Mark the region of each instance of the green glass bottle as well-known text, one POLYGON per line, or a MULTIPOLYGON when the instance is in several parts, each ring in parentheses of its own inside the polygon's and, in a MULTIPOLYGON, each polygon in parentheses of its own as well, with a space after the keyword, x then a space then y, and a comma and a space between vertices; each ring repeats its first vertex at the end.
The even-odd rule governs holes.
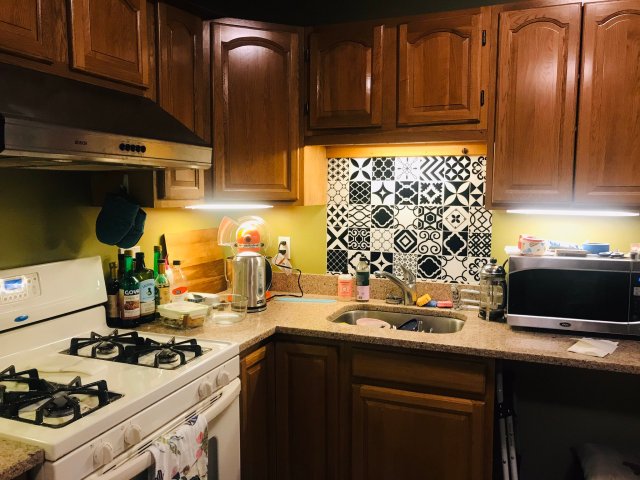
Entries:
POLYGON ((153 267, 154 273, 154 277, 157 277, 159 272, 158 264, 160 260, 162 257, 162 247, 157 245, 155 246, 154 247, 154 262, 153 267))
POLYGON ((112 328, 118 328, 120 325, 120 316, 118 307, 119 287, 119 282, 116 270, 118 265, 114 262, 109 263, 110 269, 110 274, 106 286, 107 294, 108 298, 106 311, 107 315, 106 321, 108 326, 112 328))
POLYGON ((155 316, 155 276, 153 270, 145 268, 144 252, 138 252, 136 255, 136 261, 135 278, 139 281, 140 297, 140 313, 139 324, 146 323, 154 320, 155 316))
POLYGON ((170 283, 166 273, 165 267, 166 265, 164 260, 159 260, 158 266, 159 270, 158 275, 155 280, 156 294, 156 306, 166 304, 171 302, 170 294, 170 283))
POLYGON ((138 323, 140 318, 140 283, 137 279, 133 270, 133 259, 130 254, 125 256, 125 272, 120 283, 119 297, 120 315, 120 323, 122 327, 127 328, 135 327, 138 323))

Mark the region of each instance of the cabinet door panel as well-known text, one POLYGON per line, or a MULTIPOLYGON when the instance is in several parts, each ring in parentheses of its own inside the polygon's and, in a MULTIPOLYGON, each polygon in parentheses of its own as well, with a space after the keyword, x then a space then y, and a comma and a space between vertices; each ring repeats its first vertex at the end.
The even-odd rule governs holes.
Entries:
POLYGON ((578 3, 560 6, 504 12, 500 13, 499 50, 495 142, 495 151, 493 159, 493 178, 492 203, 569 203, 572 199, 573 167, 574 156, 578 63, 580 40, 581 7, 578 3))
POLYGON ((338 450, 339 446, 338 431, 339 406, 338 379, 338 353, 335 347, 299 344, 277 343, 276 348, 276 415, 278 432, 277 449, 277 470, 279 479, 332 480, 338 477, 338 450))
POLYGON ((54 27, 53 10, 51 6, 51 0, 1 0, 0 5, 0 50, 37 60, 49 62, 53 61, 53 31, 54 27))
POLYGON ((71 29, 72 67, 81 71, 120 82, 143 86, 148 86, 148 56, 146 0, 71 0, 71 29))
POLYGON ((214 25, 214 33, 215 157, 215 196, 223 198, 250 198, 264 200, 295 200, 298 196, 298 169, 301 139, 299 120, 298 55, 298 34, 293 32, 266 30, 257 30, 226 25, 214 25))
POLYGON ((483 479, 484 473, 484 402, 364 385, 354 385, 352 390, 353 410, 353 480, 384 480, 395 478, 406 480, 444 479, 451 480, 483 479))
POLYGON ((478 123, 480 118, 481 67, 482 47, 482 16, 479 11, 474 14, 464 14, 451 17, 434 16, 408 23, 399 26, 399 46, 398 123, 402 125, 420 125, 450 123, 478 123))
POLYGON ((325 31, 314 31, 310 36, 310 128, 342 128, 380 126, 382 119, 382 111, 383 25, 372 26, 359 26, 351 28, 332 27, 325 31))
POLYGON ((583 73, 581 86, 578 143, 576 162, 576 202, 640 206, 640 1, 614 1, 585 5, 583 38, 583 73))

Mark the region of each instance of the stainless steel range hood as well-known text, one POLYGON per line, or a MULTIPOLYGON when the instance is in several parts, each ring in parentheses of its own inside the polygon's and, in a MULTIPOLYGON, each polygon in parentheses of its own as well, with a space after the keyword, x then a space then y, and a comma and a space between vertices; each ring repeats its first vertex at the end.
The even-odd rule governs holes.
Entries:
POLYGON ((151 100, 48 74, 0 63, 0 167, 87 170, 112 170, 142 168, 211 168, 212 149, 200 138, 151 100))

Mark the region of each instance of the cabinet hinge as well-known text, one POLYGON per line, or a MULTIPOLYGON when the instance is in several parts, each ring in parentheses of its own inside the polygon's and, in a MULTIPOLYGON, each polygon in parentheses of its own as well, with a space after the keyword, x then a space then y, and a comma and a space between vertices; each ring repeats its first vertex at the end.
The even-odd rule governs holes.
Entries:
POLYGON ((305 62, 309 62, 310 60, 310 49, 308 48, 306 48, 304 52, 304 58, 305 62))
POLYGON ((485 102, 485 91, 483 90, 481 90, 480 97, 480 106, 483 106, 485 102))
POLYGON ((310 106, 308 100, 304 105, 304 114, 307 115, 309 114, 310 110, 310 106))
POLYGON ((488 31, 484 30, 482 32, 482 46, 486 46, 487 38, 487 32, 488 31))

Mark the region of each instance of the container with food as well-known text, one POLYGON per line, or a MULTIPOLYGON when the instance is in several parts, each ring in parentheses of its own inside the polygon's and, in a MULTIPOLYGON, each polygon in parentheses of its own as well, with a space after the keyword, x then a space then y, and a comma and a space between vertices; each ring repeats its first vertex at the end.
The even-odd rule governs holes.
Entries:
POLYGON ((158 311, 162 323, 167 326, 180 329, 193 328, 202 326, 211 306, 189 302, 177 302, 158 306, 158 311))

